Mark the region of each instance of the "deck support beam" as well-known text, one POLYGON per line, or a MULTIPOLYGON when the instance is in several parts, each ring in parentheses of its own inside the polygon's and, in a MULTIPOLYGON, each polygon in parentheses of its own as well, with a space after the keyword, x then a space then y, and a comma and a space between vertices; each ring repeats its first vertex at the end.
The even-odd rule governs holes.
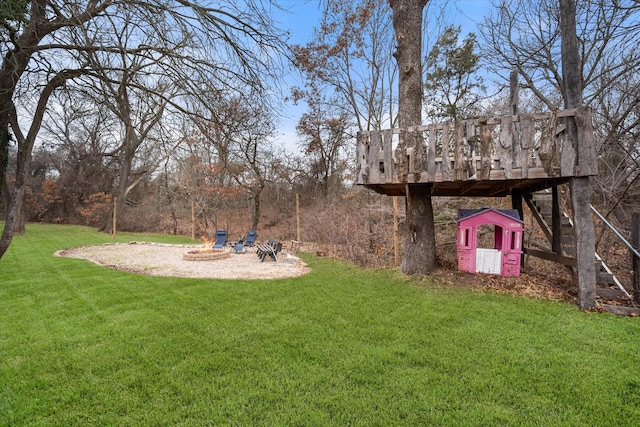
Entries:
POLYGON ((560 208, 560 203, 558 193, 558 187, 553 185, 552 190, 552 243, 552 251, 559 255, 563 255, 562 246, 562 228, 560 208))
POLYGON ((594 259, 595 261, 595 238, 593 222, 590 209, 590 184, 589 177, 574 177, 570 181, 571 200, 573 215, 576 249, 576 266, 574 278, 578 288, 578 301, 579 307, 583 310, 592 309, 596 304, 596 273, 594 259))
MULTIPOLYGON (((512 208, 518 211, 520 219, 524 221, 523 200, 523 194, 522 190, 518 189, 514 189, 511 196, 512 204, 512 208)), ((525 235, 523 231, 520 237, 520 247, 524 248, 525 235)), ((520 256, 520 262, 522 268, 525 264, 525 258, 520 256)))

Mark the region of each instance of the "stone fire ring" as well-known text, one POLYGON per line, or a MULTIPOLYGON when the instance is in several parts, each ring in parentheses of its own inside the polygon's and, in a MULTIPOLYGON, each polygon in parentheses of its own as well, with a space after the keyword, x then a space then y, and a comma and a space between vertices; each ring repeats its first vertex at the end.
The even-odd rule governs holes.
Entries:
POLYGON ((208 249, 206 250, 194 250, 187 252, 183 254, 183 259, 187 261, 209 261, 228 258, 232 255, 229 250, 223 249, 208 249))

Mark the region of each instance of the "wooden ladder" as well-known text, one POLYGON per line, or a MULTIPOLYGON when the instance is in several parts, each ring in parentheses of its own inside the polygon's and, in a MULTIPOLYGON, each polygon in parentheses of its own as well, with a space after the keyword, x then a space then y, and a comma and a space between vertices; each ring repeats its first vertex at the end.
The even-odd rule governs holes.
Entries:
MULTIPOLYGON (((596 252, 595 256, 596 270, 596 295, 603 300, 610 300, 622 297, 626 297, 633 301, 633 299, 629 292, 614 274, 601 257, 596 252)), ((553 202, 552 193, 547 191, 533 193, 530 200, 535 212, 532 210, 534 216, 545 232, 547 237, 553 234, 551 230, 553 202)), ((568 257, 575 257, 575 240, 574 236, 573 223, 567 212, 563 210, 561 217, 561 229, 562 255, 568 257)))

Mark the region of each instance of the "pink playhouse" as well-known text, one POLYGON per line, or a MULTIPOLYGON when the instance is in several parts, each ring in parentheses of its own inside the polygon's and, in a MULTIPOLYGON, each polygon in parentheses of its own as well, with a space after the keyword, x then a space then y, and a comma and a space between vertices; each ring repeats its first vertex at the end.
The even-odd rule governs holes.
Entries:
POLYGON ((473 210, 463 209, 459 211, 457 248, 458 254, 458 270, 474 273, 478 272, 506 276, 519 276, 522 251, 523 222, 520 218, 517 210, 500 210, 489 208, 473 210), (477 247, 481 240, 486 242, 486 234, 493 233, 494 238, 489 247, 477 247), (483 239, 479 238, 479 230, 482 230, 483 239))

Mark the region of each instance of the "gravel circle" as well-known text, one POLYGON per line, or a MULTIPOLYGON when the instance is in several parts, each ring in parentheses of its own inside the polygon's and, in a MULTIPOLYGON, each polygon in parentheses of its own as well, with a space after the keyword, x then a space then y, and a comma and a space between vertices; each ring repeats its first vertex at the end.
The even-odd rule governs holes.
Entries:
POLYGON ((308 267, 301 259, 283 251, 279 253, 277 263, 267 257, 263 263, 257 256, 254 249, 250 248, 245 253, 237 254, 229 247, 230 257, 222 259, 203 261, 192 261, 184 260, 183 256, 186 252, 204 248, 202 245, 176 245, 140 242, 131 242, 122 244, 109 243, 100 245, 76 247, 59 251, 54 255, 66 257, 86 259, 102 266, 127 272, 157 276, 223 279, 270 279, 296 277, 306 274, 310 271, 308 267))

